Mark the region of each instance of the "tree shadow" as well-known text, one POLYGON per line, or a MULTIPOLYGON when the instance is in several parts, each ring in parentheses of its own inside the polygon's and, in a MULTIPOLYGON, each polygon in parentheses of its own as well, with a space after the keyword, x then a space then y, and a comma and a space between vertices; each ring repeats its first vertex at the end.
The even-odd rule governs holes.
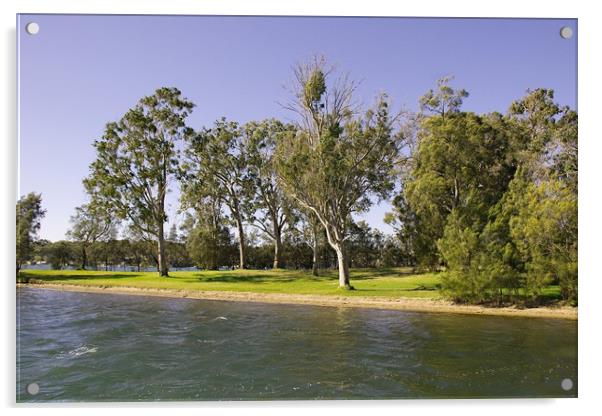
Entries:
POLYGON ((279 282, 289 282, 298 280, 298 278, 288 276, 286 277, 280 277, 268 275, 260 273, 253 274, 230 273, 226 272, 222 272, 219 274, 210 276, 199 274, 200 273, 195 274, 199 281, 208 282, 206 283, 214 282, 237 283, 257 283, 270 282, 274 283, 279 282))
POLYGON ((69 280, 96 280, 117 279, 137 277, 141 277, 143 275, 134 273, 126 274, 117 273, 95 274, 94 275, 88 274, 61 274, 45 275, 28 273, 21 271, 18 279, 24 283, 35 281, 55 281, 62 280, 60 281, 69 280))
MULTIPOLYGON (((351 271, 350 280, 368 280, 380 278, 385 277, 402 277, 414 275, 419 274, 410 268, 397 269, 395 268, 381 268, 379 269, 355 269, 351 271)), ((338 278, 336 270, 333 277, 338 278)))

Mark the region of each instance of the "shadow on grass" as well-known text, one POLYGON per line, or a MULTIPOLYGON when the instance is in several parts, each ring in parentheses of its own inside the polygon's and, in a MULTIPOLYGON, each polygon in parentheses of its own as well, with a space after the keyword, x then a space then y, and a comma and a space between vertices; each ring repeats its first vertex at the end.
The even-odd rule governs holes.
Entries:
POLYGON ((279 277, 260 273, 256 274, 245 274, 229 273, 221 273, 217 275, 209 276, 198 274, 195 275, 199 281, 208 282, 243 283, 259 283, 268 282, 272 283, 281 282, 289 282, 303 279, 299 277, 279 277))
MULTIPOLYGON (((249 269, 243 271, 239 270, 231 271, 221 271, 208 275, 202 272, 194 273, 193 277, 203 282, 248 283, 284 283, 296 281, 297 282, 329 282, 338 280, 338 272, 335 270, 321 270, 320 276, 313 276, 310 271, 298 270, 257 270, 249 269)), ((406 270, 394 269, 356 269, 351 272, 351 281, 363 281, 387 277, 399 277, 415 275, 411 269, 406 270)), ((423 290, 419 288, 415 290, 423 290)))
POLYGON ((107 272, 106 274, 58 274, 48 275, 32 274, 25 272, 21 272, 18 279, 26 283, 31 280, 40 281, 76 280, 99 280, 114 279, 129 278, 140 277, 143 275, 137 274, 123 274, 107 272))

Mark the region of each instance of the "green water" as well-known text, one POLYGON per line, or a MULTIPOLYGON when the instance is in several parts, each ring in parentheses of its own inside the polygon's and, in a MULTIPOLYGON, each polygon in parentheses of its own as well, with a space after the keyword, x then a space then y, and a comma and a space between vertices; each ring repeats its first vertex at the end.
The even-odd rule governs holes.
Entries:
POLYGON ((17 401, 39 401, 244 400, 499 397, 575 397, 577 393, 577 324, 572 321, 414 313, 395 311, 208 301, 62 292, 30 288, 18 288, 17 401), (561 380, 571 378, 575 384, 569 392, 561 389, 561 380), (26 387, 29 383, 37 383, 40 389, 37 395, 27 394, 26 387))

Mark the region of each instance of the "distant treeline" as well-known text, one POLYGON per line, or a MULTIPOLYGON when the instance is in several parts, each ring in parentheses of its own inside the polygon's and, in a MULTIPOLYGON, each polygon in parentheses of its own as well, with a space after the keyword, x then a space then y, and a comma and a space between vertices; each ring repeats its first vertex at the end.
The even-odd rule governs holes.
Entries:
MULTIPOLYGON (((97 154, 83 183, 90 201, 75 210, 67 236, 69 241, 37 245, 37 254, 59 267, 72 262, 83 267, 117 264, 156 266, 160 276, 168 276, 169 267, 192 265, 211 270, 222 267, 255 268, 311 268, 316 275, 320 267, 338 267, 340 288, 353 289, 349 280, 349 268, 412 265, 422 269, 443 270, 443 289, 449 297, 462 302, 504 302, 526 297, 536 300, 547 285, 559 284, 564 299, 577 302, 577 113, 555 103, 552 89, 536 89, 511 104, 505 113, 478 114, 461 109, 468 92, 450 87, 450 78, 444 78, 421 98, 419 112, 394 112, 387 94, 380 94, 372 107, 362 108, 355 99, 356 83, 345 74, 335 77, 336 71, 319 56, 295 68, 290 100, 282 105, 297 117, 292 124, 270 119, 241 124, 221 118, 211 126, 194 130, 185 123, 194 106, 177 88, 160 88, 153 96, 144 97, 118 121, 107 123, 104 135, 93 142, 97 154), (380 200, 392 200, 394 209, 384 219, 396 232, 394 239, 353 220, 380 200), (186 219, 167 235, 165 198, 175 182, 179 182, 181 210, 186 219)), ((29 194, 17 205, 17 268, 31 257, 42 211, 40 195, 29 194)))
MULTIPOLYGON (((137 271, 159 269, 155 243, 151 241, 119 239, 109 239, 95 242, 84 248, 81 242, 64 240, 53 242, 46 240, 34 241, 31 262, 34 267, 44 263, 50 268, 58 270, 67 268, 82 269, 85 260, 86 269, 99 270, 124 270, 137 271)), ((238 248, 233 236, 229 235, 212 254, 206 251, 202 241, 197 241, 195 236, 177 235, 171 233, 166 242, 166 251, 170 268, 227 269, 238 268, 238 248)), ((354 225, 352 237, 349 242, 350 259, 352 267, 363 268, 373 268, 407 266, 403 259, 398 239, 371 228, 363 220, 354 225)), ((305 242, 293 237, 284 240, 282 268, 311 270, 313 266, 313 251, 305 242)), ((256 238, 253 244, 247 246, 247 264, 250 269, 271 269, 273 265, 273 245, 256 238)), ((321 269, 331 269, 337 267, 336 253, 327 245, 321 243, 317 256, 317 267, 321 269)), ((319 237, 325 240, 325 236, 319 237)))

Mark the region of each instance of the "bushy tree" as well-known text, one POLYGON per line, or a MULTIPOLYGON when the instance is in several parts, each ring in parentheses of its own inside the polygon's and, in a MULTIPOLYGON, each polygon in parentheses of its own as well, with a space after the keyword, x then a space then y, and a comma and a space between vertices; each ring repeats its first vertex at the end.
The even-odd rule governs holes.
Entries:
POLYGON ((20 198, 16 205, 16 273, 18 274, 23 264, 32 258, 35 243, 37 239, 37 234, 41 225, 41 220, 47 211, 42 208, 42 201, 41 194, 30 193, 20 198))
POLYGON ((529 294, 534 295, 539 294, 542 288, 553 282, 560 285, 563 298, 575 301, 577 297, 577 235, 578 231, 577 220, 577 196, 565 182, 555 179, 551 179, 538 183, 531 183, 527 188, 523 203, 519 207, 517 214, 510 219, 510 233, 516 245, 518 251, 525 263, 526 271, 526 288, 529 294))
POLYGON ((44 248, 44 253, 45 257, 50 264, 52 269, 59 270, 69 266, 74 259, 75 255, 76 247, 71 243, 67 241, 59 241, 51 243, 44 248))
POLYGON ((210 195, 195 202, 194 209, 194 215, 189 215, 187 221, 187 237, 186 246, 189 256, 197 267, 204 269, 217 270, 220 266, 231 265, 231 253, 233 246, 232 238, 229 230, 224 221, 221 206, 220 198, 210 195))
POLYGON ((160 88, 151 96, 144 97, 118 121, 107 123, 103 137, 94 142, 96 153, 96 159, 90 166, 91 174, 84 180, 84 184, 94 203, 121 219, 127 220, 132 227, 154 239, 157 245, 157 258, 160 276, 168 276, 168 266, 165 249, 164 224, 167 220, 165 201, 170 181, 179 171, 179 152, 176 144, 191 134, 191 129, 184 124, 194 104, 181 96, 181 92, 175 88, 160 88))

